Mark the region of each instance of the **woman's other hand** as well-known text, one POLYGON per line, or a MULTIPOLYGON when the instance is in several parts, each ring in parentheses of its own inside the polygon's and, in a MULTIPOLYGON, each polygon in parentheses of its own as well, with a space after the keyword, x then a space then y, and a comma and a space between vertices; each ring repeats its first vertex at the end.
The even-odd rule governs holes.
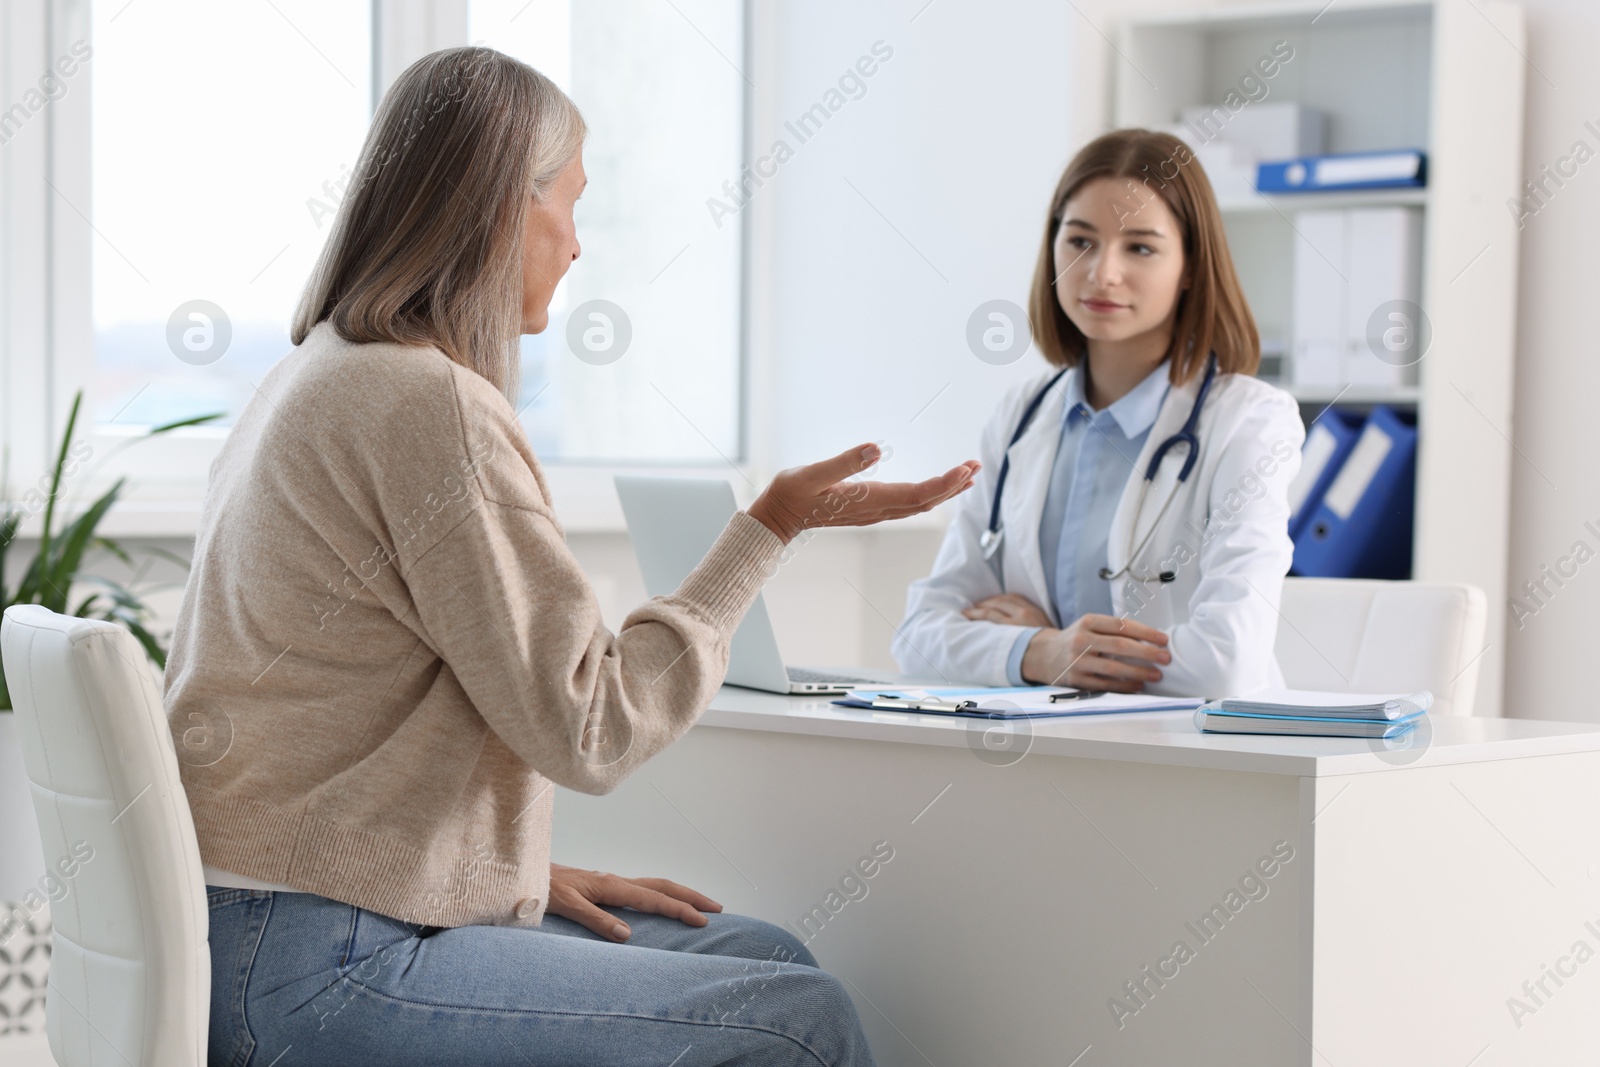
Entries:
POLYGON ((1159 666, 1172 662, 1166 633, 1130 619, 1086 613, 1064 629, 1043 629, 1033 636, 1024 654, 1020 670, 1025 680, 1038 684, 1063 685, 1083 689, 1135 693, 1162 677, 1159 666))
POLYGON ((966 618, 975 621, 989 621, 1003 624, 1047 628, 1054 624, 1038 605, 1020 594, 1003 594, 985 598, 962 612, 966 618))
POLYGON ((694 927, 704 927, 708 921, 701 912, 721 912, 722 906, 705 895, 668 880, 656 878, 629 879, 610 874, 551 863, 548 913, 567 918, 614 942, 625 942, 632 933, 628 926, 600 906, 620 907, 672 917, 694 927))
POLYGON ((863 526, 925 512, 969 488, 980 465, 972 459, 941 475, 918 483, 896 483, 846 480, 872 467, 882 457, 878 446, 870 444, 852 449, 825 461, 780 471, 747 511, 786 543, 805 529, 822 526, 863 526))

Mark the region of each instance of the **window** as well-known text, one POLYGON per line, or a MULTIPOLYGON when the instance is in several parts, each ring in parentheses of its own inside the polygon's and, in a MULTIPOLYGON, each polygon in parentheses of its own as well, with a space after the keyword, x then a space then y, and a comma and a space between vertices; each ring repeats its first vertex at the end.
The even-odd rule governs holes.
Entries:
POLYGON ((370 122, 372 37, 369 0, 275 0, 270 4, 217 4, 208 0, 163 0, 129 5, 126 0, 95 0, 92 6, 93 56, 91 122, 94 360, 93 414, 97 422, 128 426, 151 425, 218 410, 232 421, 269 367, 290 350, 289 323, 370 122))
POLYGON ((552 461, 564 506, 605 529, 619 521, 605 466, 715 467, 744 458, 742 274, 747 171, 743 167, 745 0, 464 0, 423 10, 405 0, 287 0, 239 5, 190 0, 92 0, 87 5, 46 5, 11 20, 0 58, 31 78, 36 57, 92 48, 65 86, 8 134, 0 174, 0 274, 11 279, 0 307, 0 425, 18 482, 46 464, 45 442, 58 438, 73 394, 82 387, 95 460, 73 493, 79 501, 118 475, 131 478, 111 525, 122 533, 180 534, 192 531, 209 463, 263 374, 289 350, 289 322, 368 131, 375 97, 413 56, 473 40, 496 47, 543 70, 574 97, 591 127, 584 158, 590 182, 577 214, 584 255, 560 288, 546 333, 524 339, 523 418, 540 457, 552 461), (179 431, 123 452, 118 446, 149 425, 210 412, 224 413, 216 426, 179 431))
POLYGON ((590 181, 576 212, 582 255, 556 293, 547 331, 523 338, 523 420, 535 450, 543 457, 572 461, 720 464, 741 454, 741 220, 737 211, 712 211, 707 201, 730 202, 723 184, 740 180, 745 81, 741 71, 744 9, 741 0, 609 0, 605 3, 540 0, 470 0, 468 38, 520 58, 556 81, 576 102, 590 127, 583 160, 590 181))

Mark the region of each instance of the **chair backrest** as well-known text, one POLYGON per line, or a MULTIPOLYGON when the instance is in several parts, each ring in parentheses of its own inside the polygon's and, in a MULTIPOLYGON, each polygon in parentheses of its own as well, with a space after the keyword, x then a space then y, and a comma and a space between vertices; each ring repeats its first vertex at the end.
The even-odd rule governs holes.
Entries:
POLYGON ((38 606, 15 606, 4 613, 0 645, 49 874, 66 889, 52 904, 53 943, 45 1021, 51 1050, 61 1067, 205 1067, 211 985, 207 901, 195 833, 161 699, 139 646, 129 633, 109 623, 62 616, 38 606))
POLYGON ((1479 661, 1485 645, 1486 599, 1480 588, 1468 584, 1352 579, 1285 578, 1275 652, 1288 688, 1326 691, 1375 692, 1428 690, 1434 695, 1433 716, 1471 715, 1477 682, 1479 661))

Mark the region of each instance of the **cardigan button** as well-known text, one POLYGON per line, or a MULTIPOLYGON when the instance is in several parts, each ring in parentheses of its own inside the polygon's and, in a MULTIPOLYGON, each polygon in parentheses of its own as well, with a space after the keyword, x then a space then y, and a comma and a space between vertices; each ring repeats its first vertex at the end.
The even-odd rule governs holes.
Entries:
POLYGON ((541 899, 536 897, 523 899, 517 906, 515 912, 516 917, 520 919, 527 919, 536 914, 541 904, 541 899))

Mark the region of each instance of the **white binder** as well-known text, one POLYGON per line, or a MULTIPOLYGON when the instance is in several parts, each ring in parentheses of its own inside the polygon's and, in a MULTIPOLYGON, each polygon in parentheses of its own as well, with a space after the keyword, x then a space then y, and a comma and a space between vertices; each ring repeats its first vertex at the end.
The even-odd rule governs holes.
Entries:
POLYGON ((1340 388, 1346 385, 1344 359, 1346 345, 1348 257, 1347 252, 1347 213, 1339 210, 1300 211, 1293 216, 1295 231, 1293 270, 1293 317, 1290 373, 1295 386, 1340 388))
MULTIPOLYGON (((1387 360, 1374 353, 1368 333, 1369 321, 1379 309, 1398 300, 1419 302, 1421 213, 1403 205, 1349 210, 1347 220, 1347 240, 1349 295, 1345 309, 1347 346, 1344 378, 1355 387, 1398 387, 1416 382, 1415 368, 1398 364, 1412 357, 1402 351, 1387 360)), ((1381 315, 1380 335, 1395 327, 1394 316, 1410 313, 1389 307, 1387 315, 1381 315)), ((1414 332, 1415 323, 1408 323, 1405 328, 1414 332)))
MULTIPOLYGON (((1368 338, 1369 321, 1377 314, 1381 328, 1389 328, 1393 301, 1420 301, 1421 213, 1413 207, 1394 205, 1382 207, 1300 211, 1293 216, 1295 229, 1291 379, 1299 387, 1343 388, 1348 385, 1372 388, 1396 388, 1416 383, 1416 369, 1405 352, 1386 358, 1375 352, 1368 338)), ((1407 312, 1406 328, 1416 328, 1407 312)))

